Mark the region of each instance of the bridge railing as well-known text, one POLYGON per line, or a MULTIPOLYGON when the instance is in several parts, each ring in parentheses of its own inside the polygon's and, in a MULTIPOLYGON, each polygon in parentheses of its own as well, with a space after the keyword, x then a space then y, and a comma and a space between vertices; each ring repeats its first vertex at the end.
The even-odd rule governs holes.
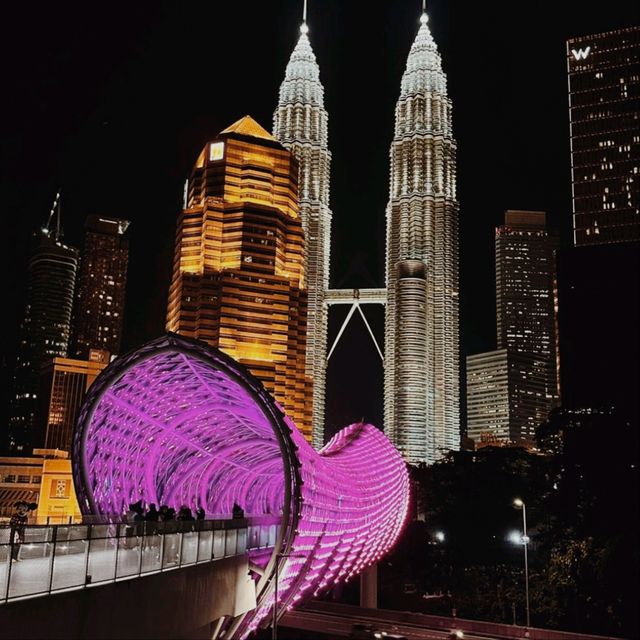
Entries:
POLYGON ((42 596, 57 592, 80 589, 212 561, 222 558, 243 554, 249 551, 274 546, 279 526, 279 518, 266 516, 253 518, 130 523, 108 522, 70 525, 26 526, 23 544, 17 545, 10 526, 0 526, 0 604, 27 597, 42 596))

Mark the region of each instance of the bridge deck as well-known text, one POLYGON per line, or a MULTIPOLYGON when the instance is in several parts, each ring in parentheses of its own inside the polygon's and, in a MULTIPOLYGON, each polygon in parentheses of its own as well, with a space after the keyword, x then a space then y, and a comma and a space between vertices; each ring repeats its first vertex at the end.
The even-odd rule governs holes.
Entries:
POLYGON ((256 522, 244 520, 226 520, 158 523, 114 524, 27 527, 25 541, 19 548, 18 562, 10 558, 18 549, 10 541, 10 528, 0 527, 0 604, 27 597, 43 596, 56 592, 85 588, 120 580, 136 578, 151 574, 243 554, 247 551, 273 547, 278 529, 277 519, 262 519, 256 522))

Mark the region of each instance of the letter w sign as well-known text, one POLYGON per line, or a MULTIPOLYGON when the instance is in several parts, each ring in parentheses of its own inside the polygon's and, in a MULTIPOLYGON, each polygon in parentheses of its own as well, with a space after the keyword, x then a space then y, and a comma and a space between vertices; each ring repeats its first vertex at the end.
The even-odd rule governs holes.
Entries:
POLYGON ((582 59, 586 59, 589 56, 591 47, 589 46, 588 46, 584 49, 581 48, 577 50, 572 48, 571 52, 573 55, 574 59, 578 61, 582 59))

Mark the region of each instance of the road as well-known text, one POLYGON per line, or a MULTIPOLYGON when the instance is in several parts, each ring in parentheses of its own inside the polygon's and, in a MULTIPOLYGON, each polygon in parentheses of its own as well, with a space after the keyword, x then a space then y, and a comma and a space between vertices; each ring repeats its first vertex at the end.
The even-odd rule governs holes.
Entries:
MULTIPOLYGON (((449 638, 450 630, 444 631, 439 631, 405 623, 391 623, 383 622, 373 617, 368 617, 360 615, 331 614, 314 611, 294 611, 287 613, 279 623, 279 627, 287 627, 319 634, 333 638, 347 638, 354 623, 367 623, 372 624, 373 628, 400 635, 404 635, 409 640, 440 640, 449 638)), ((465 633, 464 640, 487 640, 487 636, 476 636, 465 633)))

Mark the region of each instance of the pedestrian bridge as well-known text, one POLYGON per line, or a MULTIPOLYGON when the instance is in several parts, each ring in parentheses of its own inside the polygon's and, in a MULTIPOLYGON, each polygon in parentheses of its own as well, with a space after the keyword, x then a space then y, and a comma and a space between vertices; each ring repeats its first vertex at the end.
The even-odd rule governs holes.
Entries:
POLYGON ((46 639, 61 638, 211 638, 217 635, 224 621, 241 616, 257 608, 255 582, 251 577, 253 559, 271 555, 280 530, 280 518, 276 516, 260 516, 243 519, 125 523, 114 522, 26 527, 24 543, 19 547, 19 561, 12 561, 11 529, 7 525, 0 529, 0 638, 46 639))
POLYGON ((20 599, 44 596, 59 592, 91 588, 117 581, 135 579, 146 575, 176 570, 192 565, 215 562, 221 559, 272 549, 276 541, 279 525, 279 517, 260 516, 256 518, 158 522, 81 524, 26 527, 25 542, 19 547, 19 561, 11 562, 13 546, 10 539, 10 526, 0 528, 0 604, 20 599))

